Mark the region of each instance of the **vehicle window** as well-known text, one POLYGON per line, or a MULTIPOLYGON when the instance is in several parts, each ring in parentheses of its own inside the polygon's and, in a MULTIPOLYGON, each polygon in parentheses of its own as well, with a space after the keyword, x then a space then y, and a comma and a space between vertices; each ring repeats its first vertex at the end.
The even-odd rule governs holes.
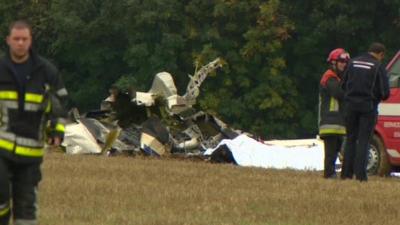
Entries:
POLYGON ((391 88, 400 87, 400 57, 398 57, 388 72, 389 79, 391 88))

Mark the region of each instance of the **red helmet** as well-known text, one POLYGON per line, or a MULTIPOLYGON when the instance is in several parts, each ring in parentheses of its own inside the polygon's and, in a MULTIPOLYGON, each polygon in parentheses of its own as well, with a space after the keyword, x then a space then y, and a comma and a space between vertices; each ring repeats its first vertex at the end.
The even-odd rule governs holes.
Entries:
POLYGON ((350 59, 350 55, 342 48, 338 48, 333 50, 332 50, 329 55, 327 59, 327 62, 332 63, 334 61, 342 60, 343 61, 348 61, 350 59))

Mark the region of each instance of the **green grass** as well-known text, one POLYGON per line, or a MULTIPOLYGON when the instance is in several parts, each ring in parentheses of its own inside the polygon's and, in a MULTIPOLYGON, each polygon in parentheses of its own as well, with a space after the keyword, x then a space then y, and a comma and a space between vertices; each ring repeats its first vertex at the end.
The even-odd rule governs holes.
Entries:
POLYGON ((320 172, 302 172, 241 167, 200 162, 166 159, 151 159, 139 157, 72 156, 56 153, 48 153, 42 166, 43 178, 39 191, 39 219, 41 225, 153 225, 278 225, 383 224, 400 224, 399 205, 400 179, 371 177, 368 183, 360 183, 355 181, 325 180, 320 172))

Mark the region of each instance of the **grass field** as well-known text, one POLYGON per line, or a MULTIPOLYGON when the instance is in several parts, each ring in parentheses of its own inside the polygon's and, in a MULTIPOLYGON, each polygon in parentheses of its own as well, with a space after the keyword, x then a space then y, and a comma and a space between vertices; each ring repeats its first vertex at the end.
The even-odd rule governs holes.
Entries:
POLYGON ((382 224, 400 224, 400 179, 371 177, 368 183, 360 183, 355 181, 323 180, 320 172, 301 172, 266 169, 250 168, 201 162, 166 159, 150 159, 139 157, 72 156, 59 153, 48 153, 42 167, 44 176, 39 189, 39 219, 41 225, 187 225, 310 225, 349 224, 353 225, 382 224))

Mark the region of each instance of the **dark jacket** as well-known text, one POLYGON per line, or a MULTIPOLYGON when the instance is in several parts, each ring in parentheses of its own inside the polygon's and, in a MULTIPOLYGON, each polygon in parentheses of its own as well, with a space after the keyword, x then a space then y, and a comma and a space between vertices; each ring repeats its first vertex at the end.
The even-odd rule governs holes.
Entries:
POLYGON ((320 82, 319 93, 320 93, 319 100, 319 134, 321 137, 329 135, 344 135, 346 132, 343 118, 342 113, 344 92, 341 88, 341 79, 332 69, 328 69, 323 75, 320 82))
POLYGON ((389 83, 385 67, 376 59, 372 55, 367 53, 351 60, 344 75, 343 82, 343 88, 345 92, 345 103, 347 108, 352 110, 368 112, 372 110, 377 110, 377 107, 380 101, 385 100, 389 97, 390 92, 389 87, 389 83))
POLYGON ((30 58, 32 64, 31 71, 25 82, 18 79, 14 65, 9 55, 7 55, 0 60, 0 157, 5 157, 23 162, 41 162, 44 151, 43 149, 45 142, 45 132, 47 128, 49 132, 48 135, 57 135, 63 138, 65 119, 61 118, 66 116, 65 110, 61 106, 67 95, 67 92, 56 68, 50 62, 31 51, 30 58), (51 121, 49 127, 47 127, 48 121, 51 121))

